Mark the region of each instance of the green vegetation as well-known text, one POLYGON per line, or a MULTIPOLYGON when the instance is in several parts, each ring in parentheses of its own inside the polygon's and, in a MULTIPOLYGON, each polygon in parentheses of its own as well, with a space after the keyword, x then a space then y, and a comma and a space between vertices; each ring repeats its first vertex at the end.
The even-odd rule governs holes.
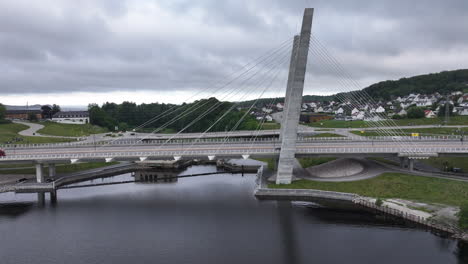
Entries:
POLYGON ((464 182, 452 180, 394 173, 385 173, 377 177, 370 179, 348 182, 324 182, 305 180, 300 180, 288 185, 281 185, 269 184, 270 188, 308 189, 313 189, 342 192, 353 193, 370 197, 379 197, 383 199, 392 198, 398 198, 430 203, 437 203, 456 206, 460 206, 466 202, 468 198, 468 182, 464 182))
POLYGON ((31 144, 46 143, 69 142, 74 140, 72 139, 55 138, 43 137, 37 137, 21 136, 17 133, 28 128, 29 127, 21 124, 13 123, 6 123, 4 124, 0 124, 0 144, 4 144, 8 143, 15 144, 31 144))
POLYGON ((302 168, 306 168, 310 167, 315 166, 326 163, 337 159, 334 157, 318 157, 316 158, 312 157, 308 157, 306 158, 298 158, 299 163, 301 164, 302 168))
MULTIPOLYGON (((306 125, 313 127, 334 128, 362 128, 375 127, 376 123, 358 120, 354 121, 332 120, 323 120, 325 121, 311 123, 306 125)), ((386 125, 391 126, 407 126, 430 125, 444 125, 444 118, 404 118, 406 119, 401 119, 389 121, 386 122, 386 125)), ((450 117, 448 125, 468 125, 468 116, 454 116, 450 117)))
MULTIPOLYGON (((94 162, 90 163, 66 164, 56 164, 56 173, 70 173, 82 171, 92 169, 100 168, 112 165, 119 164, 116 162, 112 162, 108 163, 104 162, 94 162)), ((12 164, 10 165, 4 165, 6 168, 10 167, 15 169, 7 170, 0 170, 0 174, 35 174, 35 168, 27 168, 33 166, 30 164, 12 164)), ((48 168, 47 165, 44 169, 44 174, 48 176, 48 168)))
POLYGON ((462 230, 467 231, 468 231, 468 203, 464 203, 464 204, 460 206, 460 211, 458 215, 459 219, 459 226, 462 230))
POLYGON ((394 161, 389 160, 385 158, 379 157, 367 157, 368 160, 372 160, 388 164, 390 165, 399 166, 399 163, 398 163, 394 161))
POLYGON ((272 158, 255 158, 255 160, 256 160, 267 163, 267 168, 272 171, 276 171, 276 159, 272 158))
POLYGON ((362 121, 360 120, 352 121, 332 120, 325 120, 323 121, 310 123, 308 124, 304 124, 313 127, 334 128, 363 128, 368 127, 368 122, 362 121))
POLYGON ((372 98, 379 99, 389 99, 393 97, 409 95, 411 93, 432 94, 436 92, 442 94, 446 94, 452 91, 467 91, 468 75, 468 70, 464 69, 465 70, 445 71, 442 72, 417 76, 409 78, 404 78, 394 81, 385 81, 374 84, 364 89, 372 98))
POLYGON ((154 120, 153 122, 145 124, 147 128, 152 129, 158 128, 166 124, 167 128, 179 131, 185 128, 184 132, 202 132, 214 125, 209 131, 228 131, 232 129, 240 119, 245 117, 236 130, 256 130, 259 123, 252 115, 246 114, 244 110, 238 110, 235 104, 230 102, 220 102, 215 97, 198 101, 188 104, 177 105, 153 103, 137 105, 131 102, 123 102, 122 104, 106 103, 100 107, 95 104, 89 105, 90 120, 91 124, 107 128, 113 132, 118 125, 118 130, 126 130, 134 128, 163 113, 168 113, 154 120), (217 123, 214 122, 222 117, 217 123), (186 128, 187 124, 191 124, 190 126, 186 128))
POLYGON ((420 107, 412 106, 413 107, 409 107, 407 111, 407 117, 411 119, 415 119, 424 118, 425 116, 424 108, 420 107))
POLYGON ((273 122, 267 122, 263 123, 263 124, 261 128, 263 130, 271 130, 280 129, 281 125, 279 123, 273 122))
MULTIPOLYGON (((394 134, 402 136, 411 136, 412 133, 418 133, 422 136, 437 135, 462 135, 460 134, 468 135, 468 128, 466 127, 461 128, 441 127, 436 127, 432 128, 419 128, 405 129, 391 130, 387 130, 388 133, 394 134)), ((382 136, 386 134, 381 132, 375 130, 362 130, 365 132, 363 133, 359 130, 354 130, 349 132, 361 136, 382 136)))
POLYGON ((79 137, 88 136, 92 134, 105 133, 108 129, 97 126, 89 124, 80 125, 78 124, 64 124, 53 122, 48 121, 40 124, 45 126, 37 132, 44 135, 49 135, 69 137, 79 137))
POLYGON ((321 134, 316 134, 312 136, 309 137, 343 137, 345 136, 333 133, 319 133, 321 134))
POLYGON ((383 200, 381 198, 377 198, 375 204, 375 205, 379 207, 383 205, 383 200))
POLYGON ((6 113, 6 109, 4 105, 0 103, 0 124, 3 123, 5 123, 6 122, 5 117, 6 113))
POLYGON ((468 172, 468 157, 439 157, 435 158, 431 158, 420 161, 442 170, 449 170, 454 167, 458 168, 462 168, 463 172, 468 172))

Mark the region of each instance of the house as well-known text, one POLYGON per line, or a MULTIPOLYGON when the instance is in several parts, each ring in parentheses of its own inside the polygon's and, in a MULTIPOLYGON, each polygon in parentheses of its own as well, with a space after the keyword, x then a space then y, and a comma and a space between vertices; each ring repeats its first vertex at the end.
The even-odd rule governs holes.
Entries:
POLYGON ((66 111, 62 112, 59 112, 53 115, 52 120, 53 121, 58 123, 73 124, 88 124, 90 121, 89 116, 89 112, 87 111, 66 111))
POLYGON ((398 112, 398 115, 402 116, 406 116, 407 115, 407 111, 404 109, 402 109, 402 110, 398 112))
POLYGON ((283 110, 284 106, 284 103, 278 103, 277 102, 276 107, 278 110, 283 110))
POLYGON ((355 108, 351 111, 351 115, 353 115, 360 112, 357 108, 355 108))
POLYGON ((375 108, 375 112, 378 113, 385 113, 385 109, 381 106, 379 106, 376 110, 375 108))
POLYGON ((271 113, 273 110, 271 108, 264 107, 263 106, 262 111, 266 113, 271 113))
POLYGON ((425 113, 425 117, 428 118, 434 118, 436 117, 436 113, 435 115, 434 111, 430 110, 425 110, 424 113, 425 113))
POLYGON ((10 120, 13 119, 28 120, 30 115, 35 115, 37 120, 42 118, 42 114, 40 110, 6 110, 5 114, 5 118, 10 120))
POLYGON ((468 107, 464 107, 460 109, 459 108, 458 113, 459 115, 466 116, 468 115, 468 107))
POLYGON ((339 115, 344 113, 344 110, 341 106, 339 109, 334 112, 336 113, 334 114, 339 115))

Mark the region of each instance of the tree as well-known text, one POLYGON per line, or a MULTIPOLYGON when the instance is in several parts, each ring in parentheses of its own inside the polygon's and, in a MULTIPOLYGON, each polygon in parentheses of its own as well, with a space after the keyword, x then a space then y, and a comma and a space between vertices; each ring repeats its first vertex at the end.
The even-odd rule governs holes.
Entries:
POLYGON ((30 121, 38 121, 38 119, 36 115, 37 114, 32 113, 29 113, 27 119, 30 121))
POLYGON ((50 114, 50 116, 52 116, 61 111, 61 109, 59 105, 53 104, 50 114))
POLYGON ((410 118, 423 118, 425 117, 425 113, 423 108, 414 106, 408 108, 407 113, 407 117, 410 118))
MULTIPOLYGON (((445 117, 446 111, 446 104, 442 104, 439 109, 438 114, 439 117, 445 117)), ((449 105, 449 116, 450 116, 454 115, 453 111, 454 107, 454 105, 450 104, 449 105)))
POLYGON ((42 114, 41 112, 42 118, 52 118, 52 117, 51 113, 52 109, 49 105, 43 105, 41 108, 42 114))
POLYGON ((4 121, 6 114, 6 109, 4 105, 0 103, 0 121, 4 121))

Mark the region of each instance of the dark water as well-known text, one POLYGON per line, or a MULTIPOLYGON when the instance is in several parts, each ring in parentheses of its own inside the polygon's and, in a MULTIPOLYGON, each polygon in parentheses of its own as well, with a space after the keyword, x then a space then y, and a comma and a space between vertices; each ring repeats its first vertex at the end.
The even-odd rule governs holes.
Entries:
MULTIPOLYGON (((254 175, 243 177, 231 175, 215 175, 181 179, 177 183, 161 184, 128 184, 64 190, 58 191, 58 203, 55 207, 50 205, 40 208, 35 203, 37 196, 30 194, 2 194, 0 210, 0 264, 55 263, 110 263, 114 264, 125 263, 272 263, 377 263, 381 264, 392 263, 459 264, 468 262, 468 248, 457 245, 457 241, 441 238, 425 231, 392 224, 368 214, 311 207, 309 204, 266 201, 257 201, 252 195, 254 184, 254 175)), ((196 167, 185 173, 205 172, 215 168, 209 167, 196 167)), ((129 179, 129 174, 113 178, 115 181, 129 179)))

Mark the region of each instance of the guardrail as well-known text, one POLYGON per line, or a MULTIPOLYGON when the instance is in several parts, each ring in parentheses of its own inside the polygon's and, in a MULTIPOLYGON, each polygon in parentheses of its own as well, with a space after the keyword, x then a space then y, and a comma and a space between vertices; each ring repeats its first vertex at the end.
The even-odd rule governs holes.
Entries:
MULTIPOLYGON (((31 154, 9 155, 4 157, 0 157, 0 161, 23 160, 27 160, 82 159, 90 158, 95 159, 115 158, 124 157, 158 157, 181 156, 189 157, 194 156, 206 156, 213 155, 216 150, 207 149, 205 150, 173 150, 151 151, 136 151, 114 152, 110 151, 102 152, 69 153, 47 154, 31 154)), ((298 148, 296 154, 347 154, 392 153, 390 154, 403 153, 414 155, 433 153, 468 153, 468 146, 464 147, 448 147, 444 146, 430 147, 415 147, 411 146, 405 147, 348 147, 344 146, 340 147, 330 147, 308 148, 306 147, 298 148)), ((281 149, 272 147, 273 148, 262 148, 226 149, 217 151, 216 155, 229 156, 240 156, 244 154, 255 154, 278 155, 281 149)))
MULTIPOLYGON (((280 143, 279 138, 260 138, 255 138, 257 139, 247 138, 227 138, 229 139, 217 138, 189 139, 159 140, 147 140, 138 142, 138 139, 128 140, 104 141, 94 142, 73 142, 55 143, 33 144, 8 144, 0 145, 0 148, 8 150, 17 149, 51 148, 82 147, 123 146, 159 145, 163 144, 168 145, 201 144, 215 144, 252 143, 280 143)), ((353 137, 299 137, 297 142, 342 142, 347 141, 367 142, 380 141, 403 142, 432 141, 463 141, 468 139, 466 136, 463 140, 459 136, 447 135, 445 136, 433 136, 411 137, 387 137, 383 136, 363 137, 359 136, 353 137)))

